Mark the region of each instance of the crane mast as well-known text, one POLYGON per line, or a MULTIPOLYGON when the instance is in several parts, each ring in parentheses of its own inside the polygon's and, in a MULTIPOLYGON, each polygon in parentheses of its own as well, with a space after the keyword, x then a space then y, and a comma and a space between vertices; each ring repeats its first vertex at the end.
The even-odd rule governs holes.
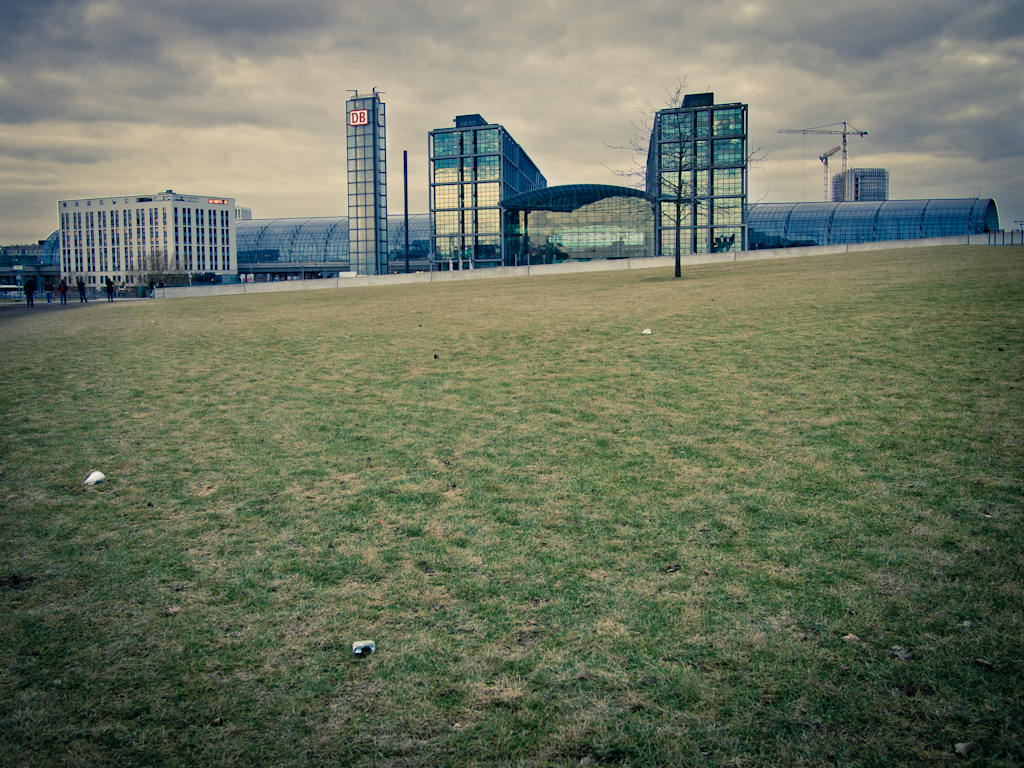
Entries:
POLYGON ((824 168, 824 201, 829 202, 829 158, 837 152, 841 150, 842 146, 837 146, 823 154, 818 158, 823 162, 824 168))

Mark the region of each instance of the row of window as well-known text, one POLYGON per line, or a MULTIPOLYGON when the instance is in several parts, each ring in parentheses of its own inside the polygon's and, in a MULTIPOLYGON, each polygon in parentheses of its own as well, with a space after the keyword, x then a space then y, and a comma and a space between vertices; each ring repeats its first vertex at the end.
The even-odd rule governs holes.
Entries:
POLYGON ((488 155, 475 157, 455 158, 444 158, 432 160, 432 183, 443 183, 470 182, 476 180, 498 180, 500 170, 500 159, 498 155, 488 155))
POLYGON ((438 185, 431 188, 433 198, 431 206, 432 210, 449 210, 459 208, 486 207, 497 206, 500 199, 499 183, 480 183, 478 184, 460 184, 438 185))
MULTIPOLYGON (((698 198, 686 202, 679 208, 678 215, 680 226, 705 226, 709 224, 743 224, 743 197, 715 199, 710 201, 698 198)), ((676 223, 677 211, 675 204, 671 202, 661 202, 660 207, 660 228, 674 228, 676 223)))
POLYGON ((434 215, 434 224, 435 234, 439 236, 482 233, 500 233, 500 209, 496 208, 489 209, 468 209, 448 211, 437 211, 434 215))
POLYGON ((445 157, 480 154, 489 154, 499 152, 500 146, 499 130, 495 128, 456 130, 431 133, 433 157, 445 157))
POLYGON ((673 140, 725 136, 744 136, 743 111, 739 106, 713 110, 661 111, 658 116, 660 135, 662 140, 673 140))

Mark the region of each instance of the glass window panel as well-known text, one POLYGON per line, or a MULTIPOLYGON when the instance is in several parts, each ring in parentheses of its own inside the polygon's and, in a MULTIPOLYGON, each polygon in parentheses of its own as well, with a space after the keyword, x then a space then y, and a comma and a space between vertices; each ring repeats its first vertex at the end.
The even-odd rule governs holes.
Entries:
POLYGON ((496 183, 481 183, 476 185, 477 189, 476 205, 481 206, 496 206, 499 201, 499 185, 496 183))
POLYGON ((434 157, 440 157, 454 156, 459 154, 459 136, 458 132, 433 134, 434 157))
MULTIPOLYGON (((661 203, 661 226, 664 228, 674 228, 676 224, 676 206, 671 203, 661 203)), ((692 223, 692 211, 690 203, 684 203, 679 210, 679 220, 680 226, 690 226, 692 223)))
POLYGON ((713 172, 713 194, 718 195, 738 195, 742 194, 742 169, 738 168, 728 169, 717 170, 713 172))
POLYGON ((476 131, 476 152, 479 154, 495 152, 499 152, 499 138, 497 129, 482 129, 476 131))
POLYGON ((458 181, 458 161, 453 158, 450 159, 437 159, 433 161, 434 176, 433 181, 437 183, 448 183, 458 181))
POLYGON ((499 177, 499 156, 496 155, 477 157, 477 169, 476 178, 479 180, 497 180, 499 177))
POLYGON ((714 165, 740 165, 743 161, 743 139, 723 139, 714 142, 714 165))
POLYGON ((695 141, 695 162, 697 167, 706 167, 710 165, 710 142, 706 141, 695 141))
POLYGON ((435 198, 434 205, 435 209, 454 209, 459 207, 459 185, 454 184, 448 185, 439 185, 434 187, 434 194, 435 198))
POLYGON ((719 136, 742 135, 743 131, 742 120, 742 110, 738 108, 715 110, 713 114, 713 132, 715 136, 719 136))
POLYGON ((439 235, 446 235, 457 234, 460 230, 460 221, 458 211, 440 211, 435 214, 435 232, 439 235))
POLYGON ((486 209, 478 210, 476 219, 477 223, 476 231, 482 233, 499 232, 499 218, 500 210, 496 208, 494 209, 486 209))
POLYGON ((716 198, 712 202, 713 223, 718 224, 742 224, 742 198, 716 198))
POLYGON ((694 130, 695 136, 702 138, 708 136, 709 111, 699 111, 694 114, 694 130))

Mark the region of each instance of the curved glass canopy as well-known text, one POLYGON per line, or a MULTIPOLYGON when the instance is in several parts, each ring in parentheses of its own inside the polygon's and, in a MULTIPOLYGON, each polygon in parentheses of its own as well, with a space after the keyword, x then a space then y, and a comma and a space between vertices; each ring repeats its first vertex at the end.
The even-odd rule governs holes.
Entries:
MULTIPOLYGON (((236 223, 236 239, 239 264, 325 264, 344 269, 349 263, 349 217, 318 217, 314 218, 294 218, 241 220, 236 223)), ((410 254, 425 253, 430 235, 430 220, 427 214, 409 215, 410 254)), ((397 260, 404 252, 404 215, 388 216, 388 251, 390 259, 397 260)))
POLYGON ((590 184, 575 184, 541 188, 503 199, 500 204, 505 210, 539 210, 557 212, 571 212, 604 199, 613 198, 633 197, 651 200, 645 191, 633 188, 610 185, 590 184))
POLYGON ((757 203, 748 206, 747 216, 750 250, 762 249, 957 236, 982 233, 999 229, 998 211, 994 199, 971 199, 897 200, 874 202, 785 203, 757 203))

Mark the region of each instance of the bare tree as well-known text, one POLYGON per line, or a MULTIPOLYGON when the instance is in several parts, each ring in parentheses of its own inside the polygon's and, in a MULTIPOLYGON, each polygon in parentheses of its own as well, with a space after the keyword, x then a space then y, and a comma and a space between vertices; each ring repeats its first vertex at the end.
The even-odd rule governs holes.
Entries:
POLYGON ((155 284, 174 285, 185 284, 189 282, 189 274, 175 264, 164 250, 157 249, 148 253, 142 253, 137 258, 136 264, 137 268, 132 271, 138 284, 147 285, 151 282, 155 284))
MULTIPOLYGON (((674 228, 675 277, 681 277, 682 236, 684 221, 697 222, 701 206, 707 206, 710 192, 707 182, 708 174, 693 173, 692 168, 707 164, 707 158, 697 157, 698 150, 709 152, 708 136, 698 136, 691 126, 669 114, 658 120, 658 113, 683 107, 686 79, 681 78, 673 90, 666 88, 666 98, 663 106, 657 109, 647 102, 646 108, 637 110, 642 118, 632 124, 633 132, 627 144, 622 146, 605 144, 611 148, 627 150, 632 154, 630 167, 625 170, 609 169, 632 186, 645 189, 653 195, 657 229, 668 215, 674 228)), ((746 155, 747 168, 758 167, 768 154, 759 148, 746 155)), ((695 243, 691 240, 687 252, 695 251, 695 243)))

